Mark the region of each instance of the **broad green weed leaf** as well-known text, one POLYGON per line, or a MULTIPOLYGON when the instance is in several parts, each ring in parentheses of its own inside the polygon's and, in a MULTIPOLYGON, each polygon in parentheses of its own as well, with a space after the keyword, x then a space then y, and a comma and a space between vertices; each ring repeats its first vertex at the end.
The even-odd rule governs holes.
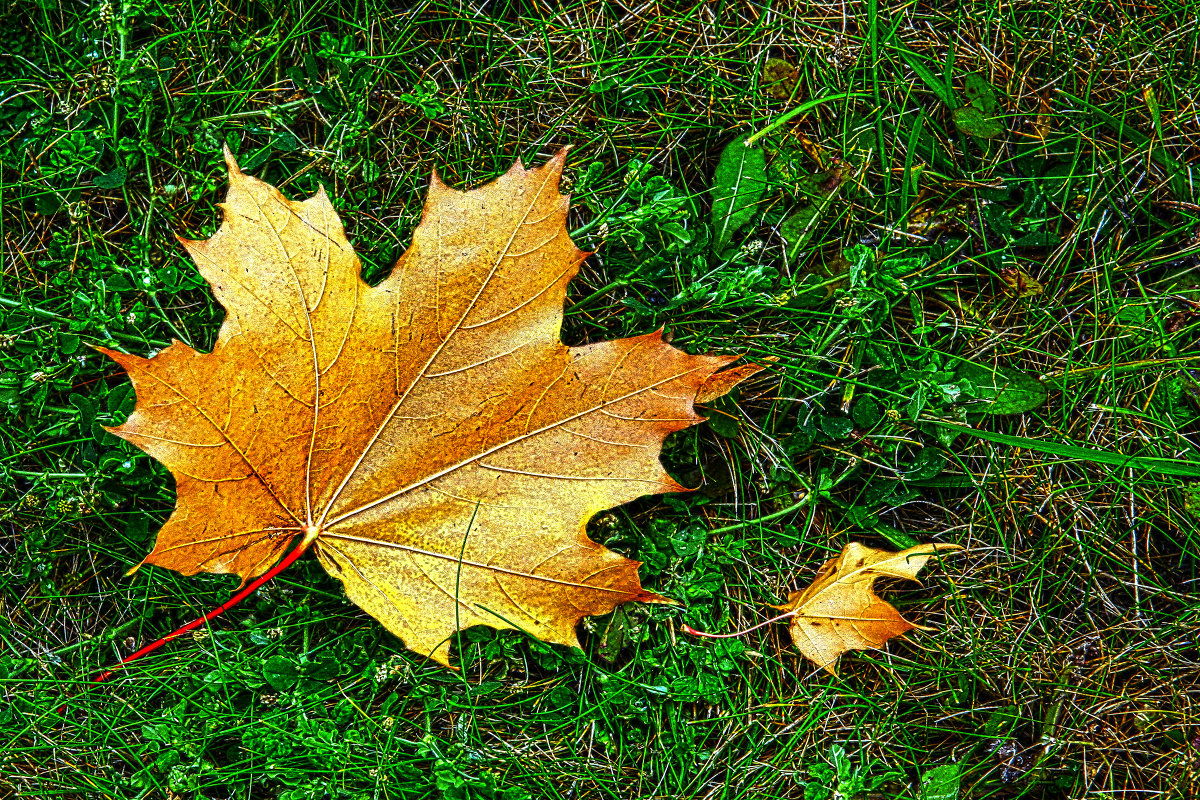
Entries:
POLYGON ((733 140, 723 151, 714 175, 711 189, 712 199, 712 221, 714 232, 714 253, 720 254, 729 244, 736 232, 750 222, 756 206, 766 191, 766 163, 763 149, 745 145, 748 137, 744 136, 733 140))
POLYGON ((995 115, 999 108, 999 104, 996 98, 994 89, 987 80, 977 73, 970 73, 965 76, 963 92, 970 104, 986 115, 990 116, 995 115))
POLYGON ((999 121, 990 117, 972 105, 967 105, 953 110, 953 120, 958 130, 964 134, 986 139, 995 138, 1003 134, 1005 129, 999 121))
POLYGON ((961 783, 960 764, 947 764, 926 771, 921 775, 919 800, 958 800, 960 793, 961 783))
POLYGON ((783 221, 780 231, 786 243, 785 257, 788 263, 794 262, 804 246, 810 239, 818 222, 842 187, 844 164, 839 164, 826 171, 802 177, 796 183, 798 195, 809 199, 806 204, 798 208, 783 221))
POLYGON ((856 425, 868 429, 874 427, 883 417, 883 409, 880 403, 871 397, 866 397, 856 401, 850 413, 856 425))
POLYGON ((811 237, 821 213, 821 207, 809 204, 801 207, 788 216, 781 225, 780 232, 786 243, 786 259, 789 264, 794 263, 802 249, 811 237))
POLYGON ((273 655, 263 664, 263 678, 277 691, 286 691, 294 685, 300 676, 300 671, 295 663, 291 658, 281 655, 273 655))
POLYGON ((635 626, 635 621, 628 612, 626 604, 622 604, 615 608, 608 625, 602 637, 597 650, 598 655, 608 663, 616 661, 622 651, 630 641, 630 629, 635 626))
POLYGON ((940 474, 945 467, 946 459, 942 452, 933 447, 925 447, 918 454, 911 465, 902 471, 905 480, 913 481, 928 480, 933 478, 940 474))
POLYGON ((724 438, 733 439, 737 437, 740 427, 738 407, 733 393, 735 390, 729 394, 718 398, 710 403, 707 415, 709 425, 712 430, 724 438))
POLYGON ((72 394, 69 398, 69 402, 79 411, 81 416, 80 427, 84 432, 89 431, 93 422, 95 421, 98 411, 96 403, 90 398, 86 396, 78 394, 72 394))
POLYGON ((99 175, 94 178, 92 182, 96 187, 106 189, 113 189, 121 187, 126 182, 127 176, 127 172, 124 167, 119 166, 110 171, 99 175))
POLYGON ((1060 243, 1061 239, 1056 233, 1048 231, 1035 231, 1019 238, 1012 242, 1012 246, 1017 247, 1052 247, 1060 243))
POLYGON ((1006 127, 994 117, 1000 108, 993 87, 980 74, 972 73, 965 76, 963 92, 968 101, 967 105, 953 110, 952 115, 957 129, 964 134, 986 139, 996 138, 1004 133, 1006 127))
POLYGON ((819 426, 824 433, 834 439, 841 439, 849 436, 853 430, 854 424, 851 420, 841 416, 829 415, 821 415, 819 422, 819 426))
POLYGON ((985 366, 963 361, 956 370, 956 378, 969 380, 975 387, 975 397, 991 402, 978 409, 990 414, 1013 414, 1027 412, 1043 404, 1047 396, 1047 389, 1037 378, 1019 371, 1001 367, 985 366))

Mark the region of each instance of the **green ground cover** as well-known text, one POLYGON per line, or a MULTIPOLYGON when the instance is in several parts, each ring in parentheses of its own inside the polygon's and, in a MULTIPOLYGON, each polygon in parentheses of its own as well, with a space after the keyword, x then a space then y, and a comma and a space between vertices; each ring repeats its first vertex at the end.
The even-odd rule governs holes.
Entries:
POLYGON ((1200 389, 1193 371, 1200 314, 1200 218, 1194 166, 1200 153, 1197 5, 1039 2, 964 4, 545 3, 202 2, 11 2, 0 26, 0 642, 0 796, 36 798, 504 798, 1187 798, 1200 785, 1200 651, 1197 647, 1200 389), (346 600, 340 585, 306 557, 228 614, 83 693, 89 676, 228 598, 237 579, 146 568, 127 578, 173 507, 173 482, 161 465, 107 433, 134 405, 128 379, 89 344, 145 355, 176 339, 207 349, 223 314, 174 237, 212 234, 225 181, 224 142, 247 170, 298 198, 326 186, 373 283, 385 275, 410 238, 432 169, 463 188, 568 145, 574 239, 595 253, 572 286, 563 338, 571 344, 668 329, 678 347, 775 359, 767 371, 709 409, 710 422, 671 437, 663 461, 695 494, 648 498, 596 517, 590 536, 641 562, 644 585, 681 601, 681 607, 630 607, 583 624, 581 652, 476 627, 457 639, 458 675, 421 659, 346 600), (937 628, 843 660, 839 677, 813 671, 790 645, 783 623, 717 642, 686 637, 680 625, 724 633, 757 624, 848 540, 897 549, 919 540, 968 547, 887 594, 914 621, 937 628), (731 195, 729 170, 747 177, 731 195))

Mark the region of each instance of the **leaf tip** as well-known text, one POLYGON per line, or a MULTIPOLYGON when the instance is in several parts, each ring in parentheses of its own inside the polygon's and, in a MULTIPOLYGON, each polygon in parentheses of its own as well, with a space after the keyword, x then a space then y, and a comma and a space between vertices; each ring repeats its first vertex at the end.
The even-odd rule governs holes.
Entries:
POLYGON ((644 603, 676 606, 680 605, 679 601, 658 594, 644 589, 642 589, 639 594, 633 600, 644 603))
POLYGON ((237 160, 226 142, 223 146, 223 156, 227 166, 231 179, 235 176, 240 177, 244 175, 238 164, 237 160))
MULTIPOLYGON (((438 170, 436 166, 434 166, 431 171, 430 186, 430 195, 435 191, 441 192, 448 189, 448 187, 441 178, 438 170)), ((430 201, 427 197, 426 205, 429 205, 430 201)))
POLYGON ((559 150, 541 166, 531 169, 526 167, 523 159, 518 156, 508 174, 535 173, 539 174, 544 172, 549 179, 553 181, 554 186, 557 187, 561 181, 561 176, 565 165, 567 154, 571 148, 570 144, 559 149, 559 150))
POLYGON ((702 383, 697 391, 694 402, 701 404, 708 403, 726 394, 739 384, 767 368, 767 364, 777 359, 772 357, 762 360, 766 363, 746 363, 729 369, 724 368, 735 362, 741 356, 731 356, 721 367, 719 371, 713 373, 702 383))
POLYGON ((126 353, 101 346, 93 346, 94 349, 113 360, 128 373, 132 372, 133 367, 142 363, 148 360, 136 355, 126 353))
POLYGON ((545 165, 550 168, 551 175, 560 176, 564 168, 568 154, 572 147, 568 144, 559 149, 545 165))

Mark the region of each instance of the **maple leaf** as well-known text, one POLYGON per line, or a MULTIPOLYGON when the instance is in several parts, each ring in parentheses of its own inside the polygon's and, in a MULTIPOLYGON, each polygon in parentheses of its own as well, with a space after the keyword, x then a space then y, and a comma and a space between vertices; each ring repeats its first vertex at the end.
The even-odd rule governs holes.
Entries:
POLYGON ((242 173, 227 150, 230 183, 221 228, 207 241, 181 241, 227 312, 216 343, 207 355, 177 342, 149 359, 102 349, 126 370, 136 389, 137 405, 124 424, 111 430, 167 465, 177 482, 177 504, 145 562, 183 572, 235 573, 245 581, 268 572, 298 538, 345 587, 348 596, 416 651, 448 666, 450 634, 473 625, 522 629, 548 641, 577 646, 576 625, 583 616, 608 613, 621 602, 673 602, 641 588, 634 562, 587 539, 584 526, 595 513, 648 494, 685 491, 658 462, 664 436, 703 420, 692 408, 698 391, 720 394, 754 371, 743 367, 731 378, 713 375, 736 356, 689 355, 662 342, 661 332, 572 348, 559 341, 567 285, 587 255, 574 246, 565 228, 569 200, 557 191, 566 149, 540 168, 526 170, 520 163, 487 185, 463 193, 449 188, 435 175, 411 245, 386 280, 370 288, 324 189, 303 202, 288 201, 275 187, 242 173))
POLYGON ((895 608, 874 593, 874 582, 879 576, 916 580, 917 574, 934 553, 962 549, 958 544, 922 544, 897 552, 883 551, 851 541, 838 556, 826 562, 819 570, 812 583, 803 590, 790 593, 787 604, 776 607, 792 616, 789 628, 794 644, 806 658, 835 675, 837 662, 841 655, 853 649, 879 649, 891 638, 918 627, 904 619, 895 608))

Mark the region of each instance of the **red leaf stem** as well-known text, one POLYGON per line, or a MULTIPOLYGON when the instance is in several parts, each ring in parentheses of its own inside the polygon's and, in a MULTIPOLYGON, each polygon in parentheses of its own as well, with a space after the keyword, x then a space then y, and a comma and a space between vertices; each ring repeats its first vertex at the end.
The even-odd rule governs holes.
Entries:
POLYGON ((725 634, 714 634, 700 631, 684 623, 681 627, 684 632, 694 636, 706 638, 729 638, 741 636, 752 631, 782 619, 795 616, 796 611, 789 611, 750 627, 743 630, 725 634))
MULTIPOLYGON (((89 684, 97 684, 104 681, 122 666, 139 659, 164 645, 168 642, 214 619, 235 606, 256 590, 295 562, 307 549, 314 537, 306 536, 304 540, 268 571, 254 580, 232 597, 206 614, 186 624, 120 660, 111 668, 106 670, 91 680, 89 684)), ((66 703, 57 710, 60 715, 66 709, 66 703)))

